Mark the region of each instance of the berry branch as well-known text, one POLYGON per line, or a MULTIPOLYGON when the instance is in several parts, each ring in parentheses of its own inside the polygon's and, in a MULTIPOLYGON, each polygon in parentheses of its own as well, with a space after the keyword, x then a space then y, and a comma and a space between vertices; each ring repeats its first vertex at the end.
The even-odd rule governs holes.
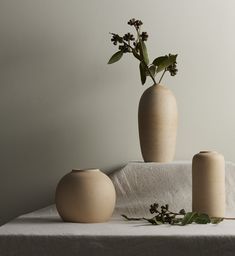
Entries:
POLYGON ((191 212, 187 212, 183 209, 182 209, 178 212, 173 212, 169 210, 169 206, 168 204, 160 206, 159 208, 159 204, 155 203, 151 205, 149 210, 151 214, 155 214, 155 216, 151 218, 143 218, 129 217, 125 215, 122 215, 126 220, 131 221, 138 221, 143 220, 147 221, 153 225, 169 224, 172 225, 180 225, 182 226, 193 223, 200 224, 206 224, 210 223, 213 224, 217 224, 224 220, 235 220, 235 218, 217 217, 209 217, 207 214, 203 213, 191 212))
POLYGON ((124 36, 120 36, 114 33, 110 33, 112 36, 111 41, 115 46, 119 45, 118 46, 119 51, 114 54, 110 59, 108 63, 109 64, 115 63, 122 58, 123 54, 128 53, 132 53, 135 58, 140 62, 139 65, 141 80, 142 84, 145 84, 146 80, 148 76, 152 79, 155 85, 160 84, 164 76, 167 71, 169 72, 171 76, 175 76, 178 71, 176 67, 176 61, 177 55, 168 54, 170 55, 161 56, 157 58, 150 64, 149 63, 148 53, 147 48, 145 43, 148 39, 148 35, 146 31, 141 33, 141 27, 144 23, 140 20, 133 19, 129 20, 127 24, 134 27, 136 31, 137 37, 135 38, 133 34, 129 33, 124 34, 124 36), (159 72, 163 72, 160 78, 158 83, 156 82, 155 77, 159 72))

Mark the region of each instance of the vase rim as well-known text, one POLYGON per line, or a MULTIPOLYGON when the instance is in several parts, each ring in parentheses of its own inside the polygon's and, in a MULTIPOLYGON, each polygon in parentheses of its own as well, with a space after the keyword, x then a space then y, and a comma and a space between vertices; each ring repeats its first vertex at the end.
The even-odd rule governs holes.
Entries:
POLYGON ((160 83, 156 83, 156 84, 151 85, 153 86, 157 86, 166 87, 165 85, 160 83))
POLYGON ((198 153, 202 154, 209 153, 209 154, 216 153, 217 155, 218 152, 217 151, 209 150, 202 150, 198 153))
POLYGON ((91 172, 96 171, 101 171, 99 169, 95 168, 88 168, 84 169, 72 169, 72 172, 84 172, 93 171, 91 172))

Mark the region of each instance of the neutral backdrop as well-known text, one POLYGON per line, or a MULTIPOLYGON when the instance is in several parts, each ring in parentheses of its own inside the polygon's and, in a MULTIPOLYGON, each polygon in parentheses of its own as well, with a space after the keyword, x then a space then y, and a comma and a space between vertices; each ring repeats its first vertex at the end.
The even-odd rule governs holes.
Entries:
POLYGON ((225 155, 226 160, 235 161, 235 32, 235 1, 231 0, 186 0, 170 1, 102 0, 96 1, 84 0, 0 0, 0 224, 19 214, 45 206, 53 202, 55 188, 60 177, 73 168, 83 168, 96 167, 108 172, 131 160, 142 160, 139 146, 137 120, 137 112, 139 99, 144 90, 151 85, 151 80, 143 87, 140 82, 137 62, 131 55, 126 55, 119 63, 107 65, 108 59, 116 50, 110 41, 109 32, 124 33, 133 29, 126 24, 128 20, 133 17, 141 19, 144 23, 144 28, 149 34, 148 48, 151 59, 163 54, 178 53, 178 75, 174 77, 166 77, 163 83, 173 91, 177 99, 179 112, 179 121, 176 160, 191 160, 192 156, 202 149, 217 150, 225 155))

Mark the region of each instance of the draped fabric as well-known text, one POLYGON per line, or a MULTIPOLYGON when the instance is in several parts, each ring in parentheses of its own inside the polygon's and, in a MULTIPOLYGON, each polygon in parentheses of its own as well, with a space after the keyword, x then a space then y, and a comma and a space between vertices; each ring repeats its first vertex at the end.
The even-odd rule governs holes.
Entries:
MULTIPOLYGON (((62 222, 54 205, 19 217, 12 221, 0 227, 0 256, 85 256, 90 255, 101 256, 150 256, 155 255, 194 256, 198 255, 229 256, 235 255, 235 221, 224 221, 217 225, 208 224, 204 225, 193 224, 186 226, 173 226, 167 225, 153 226, 143 221, 127 222, 119 214, 126 214, 130 216, 149 216, 149 205, 155 201, 161 204, 168 203, 173 211, 183 208, 187 211, 191 211, 191 162, 176 162, 165 164, 132 162, 122 168, 109 175, 114 183, 117 194, 117 202, 115 211, 111 220, 106 223, 87 224, 62 222)), ((227 216, 235 216, 235 165, 231 163, 226 163, 226 178, 227 216)))

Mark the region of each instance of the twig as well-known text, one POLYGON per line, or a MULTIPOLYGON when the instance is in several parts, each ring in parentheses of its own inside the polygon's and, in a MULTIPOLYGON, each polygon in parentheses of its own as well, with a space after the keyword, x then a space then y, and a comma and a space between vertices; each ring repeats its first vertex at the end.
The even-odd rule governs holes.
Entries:
POLYGON ((161 80, 162 80, 164 75, 165 75, 166 69, 165 69, 160 78, 158 84, 160 84, 161 80))

